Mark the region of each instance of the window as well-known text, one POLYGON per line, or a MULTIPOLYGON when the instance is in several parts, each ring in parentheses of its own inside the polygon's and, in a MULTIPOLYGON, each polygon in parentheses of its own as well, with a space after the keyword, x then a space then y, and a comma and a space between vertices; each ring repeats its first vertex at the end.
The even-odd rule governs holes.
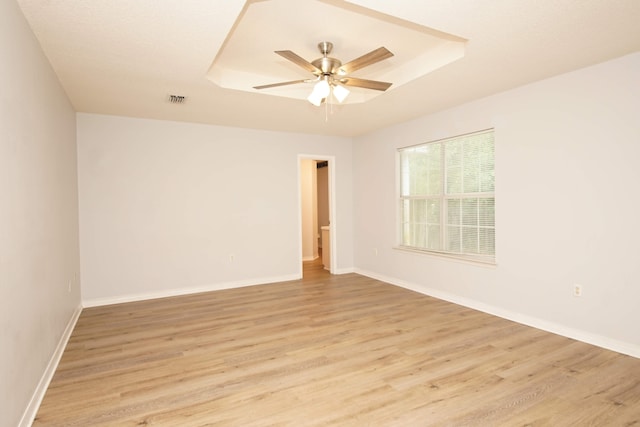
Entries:
POLYGON ((489 130, 405 148, 399 149, 400 191, 400 246, 405 248, 448 254, 462 258, 495 263, 494 132, 489 130))

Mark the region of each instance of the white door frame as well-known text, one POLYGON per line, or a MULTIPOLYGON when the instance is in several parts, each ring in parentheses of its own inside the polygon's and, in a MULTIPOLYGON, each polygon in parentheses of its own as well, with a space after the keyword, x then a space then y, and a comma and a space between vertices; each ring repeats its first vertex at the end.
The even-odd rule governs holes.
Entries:
POLYGON ((307 154, 298 154, 297 158, 298 182, 298 192, 297 196, 298 200, 298 254, 299 276, 301 279, 303 275, 302 244, 302 214, 301 185, 301 161, 305 159, 327 161, 329 168, 328 178, 329 198, 330 243, 330 272, 332 275, 336 271, 337 247, 336 231, 338 226, 336 219, 336 185, 335 156, 307 154))

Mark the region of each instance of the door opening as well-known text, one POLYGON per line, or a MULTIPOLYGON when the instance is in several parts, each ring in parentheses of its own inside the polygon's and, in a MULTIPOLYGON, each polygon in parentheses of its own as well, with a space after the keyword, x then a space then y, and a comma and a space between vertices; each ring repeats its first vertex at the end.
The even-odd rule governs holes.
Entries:
POLYGON ((334 272, 336 255, 335 250, 336 245, 335 236, 334 205, 333 190, 334 184, 333 157, 299 155, 300 223, 301 236, 300 243, 300 261, 301 277, 306 269, 317 270, 322 269, 328 272, 334 272))

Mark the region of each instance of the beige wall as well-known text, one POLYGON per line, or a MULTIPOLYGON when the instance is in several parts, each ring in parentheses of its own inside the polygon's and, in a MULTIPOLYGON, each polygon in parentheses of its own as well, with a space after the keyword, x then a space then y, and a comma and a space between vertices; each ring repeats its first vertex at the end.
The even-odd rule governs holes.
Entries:
MULTIPOLYGON (((80 301, 78 233, 75 114, 15 1, 1 1, 0 6, 0 77, 3 86, 0 95, 0 401, 0 425, 15 427, 26 412, 32 416, 39 402, 31 400, 37 392, 40 380, 47 375, 47 367, 67 327, 79 308, 80 301)), ((30 422, 27 414, 24 423, 30 422)))
POLYGON ((301 233, 298 176, 300 158, 335 157, 337 183, 337 270, 353 270, 351 139, 273 132, 193 124, 85 114, 78 114, 78 139, 81 255, 83 282, 83 299, 88 305, 291 279, 301 276, 301 233))

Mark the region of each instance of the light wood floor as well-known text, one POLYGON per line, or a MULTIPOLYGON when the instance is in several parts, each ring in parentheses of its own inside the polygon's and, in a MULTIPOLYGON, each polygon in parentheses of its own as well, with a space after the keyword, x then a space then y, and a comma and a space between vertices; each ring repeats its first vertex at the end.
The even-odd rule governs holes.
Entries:
POLYGON ((354 274, 331 276, 316 263, 308 263, 304 280, 94 308, 84 309, 33 425, 38 426, 394 426, 640 426, 640 360, 521 325, 354 274))

